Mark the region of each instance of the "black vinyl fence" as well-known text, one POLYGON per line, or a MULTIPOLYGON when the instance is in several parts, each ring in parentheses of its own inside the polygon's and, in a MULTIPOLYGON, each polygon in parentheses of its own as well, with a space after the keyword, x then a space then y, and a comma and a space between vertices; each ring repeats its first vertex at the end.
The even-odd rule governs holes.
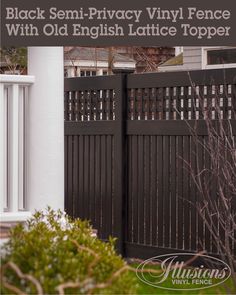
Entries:
MULTIPOLYGON (((139 74, 128 74, 122 73, 111 76, 72 78, 65 78, 65 209, 72 216, 90 220, 100 238, 106 240, 110 235, 118 238, 117 247, 125 256, 145 258, 173 252, 205 250, 209 253, 220 254, 220 250, 211 232, 196 207, 202 199, 185 164, 190 163, 194 170, 199 160, 202 169, 211 167, 209 156, 204 147, 208 137, 207 129, 204 123, 206 114, 213 120, 217 120, 216 99, 219 98, 220 115, 222 120, 230 120, 236 135, 236 68, 226 70, 211 70, 171 73, 139 74), (189 126, 195 126, 197 121, 197 134, 202 144, 197 144, 189 126)), ((222 230, 219 219, 213 215, 210 222, 222 230)), ((216 186, 212 183, 212 198, 217 198, 216 186)), ((236 246, 233 241, 230 247, 236 251, 236 246)), ((232 205, 232 212, 236 208, 232 205)))

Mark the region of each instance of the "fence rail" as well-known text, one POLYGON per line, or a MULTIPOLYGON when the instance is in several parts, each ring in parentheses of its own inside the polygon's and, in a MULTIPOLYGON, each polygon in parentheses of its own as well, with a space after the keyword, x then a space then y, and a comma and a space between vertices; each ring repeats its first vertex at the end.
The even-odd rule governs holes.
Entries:
MULTIPOLYGON (((208 139, 208 131, 206 127, 205 118, 211 119, 217 127, 219 121, 231 122, 233 134, 236 135, 235 115, 236 111, 236 68, 226 70, 212 70, 172 73, 140 74, 120 74, 106 77, 74 78, 65 78, 65 205, 67 212, 73 216, 90 220, 102 239, 107 239, 109 235, 118 236, 118 248, 127 256, 143 258, 174 251, 198 251, 203 249, 210 253, 219 254, 220 250, 213 241, 213 236, 200 216, 196 206, 201 198, 184 163, 190 163, 196 166, 196 156, 201 162, 202 168, 210 169, 210 162, 205 149, 208 139), (202 144, 196 145, 191 128, 196 132, 202 144)), ((219 221, 214 221, 220 229, 219 221)), ((236 250, 236 244, 231 246, 236 250)), ((212 194, 216 193, 212 187, 212 194)))
POLYGON ((23 219, 27 216, 27 206, 26 177, 26 164, 25 160, 26 146, 25 148, 26 134, 27 106, 28 102, 28 87, 34 83, 34 76, 5 75, 0 75, 0 118, 1 122, 0 127, 0 134, 1 152, 0 154, 2 158, 0 162, 3 163, 0 168, 1 169, 0 176, 1 183, 0 188, 0 203, 1 221, 15 221, 23 219))

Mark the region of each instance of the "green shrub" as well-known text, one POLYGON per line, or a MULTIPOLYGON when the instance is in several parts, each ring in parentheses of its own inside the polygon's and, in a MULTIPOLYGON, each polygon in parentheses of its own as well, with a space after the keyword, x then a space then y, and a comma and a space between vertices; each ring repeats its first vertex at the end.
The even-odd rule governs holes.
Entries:
POLYGON ((2 259, 1 274, 3 294, 12 294, 16 288, 15 293, 22 291, 29 294, 41 293, 45 294, 109 294, 130 294, 135 292, 135 285, 133 277, 127 270, 127 266, 120 256, 117 255, 114 248, 114 239, 110 239, 107 243, 102 242, 92 234, 92 229, 87 221, 73 220, 64 213, 60 211, 54 211, 48 208, 46 212, 40 211, 36 212, 32 218, 27 221, 26 225, 19 224, 12 230, 10 239, 4 247, 5 254, 2 259))

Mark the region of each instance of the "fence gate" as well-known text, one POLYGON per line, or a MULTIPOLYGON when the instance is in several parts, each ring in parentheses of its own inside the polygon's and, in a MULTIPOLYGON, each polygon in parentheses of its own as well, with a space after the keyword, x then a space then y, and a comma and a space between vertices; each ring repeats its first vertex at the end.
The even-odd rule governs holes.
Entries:
MULTIPOLYGON (((204 103, 210 112, 211 119, 215 120, 214 106, 216 99, 216 94, 220 96, 220 112, 223 119, 231 119, 233 128, 235 126, 236 96, 235 91, 236 69, 212 70, 172 73, 139 74, 135 75, 122 73, 111 76, 72 78, 65 78, 65 209, 71 216, 91 220, 93 227, 97 229, 99 237, 105 240, 111 235, 118 238, 118 248, 125 256, 145 258, 173 252, 206 250, 210 253, 219 254, 221 250, 214 241, 211 231, 199 214, 196 205, 203 198, 198 192, 189 171, 185 166, 189 162, 195 172, 196 165, 201 165, 202 169, 210 169, 211 163, 209 156, 204 147, 208 139, 208 132, 203 120, 205 115, 200 106, 200 94, 204 103), (201 141, 196 143, 189 126, 193 126, 198 123, 197 133, 201 141)), ((221 226, 216 216, 212 216, 209 222, 217 225, 220 232, 221 226)), ((210 186, 212 198, 216 198, 214 180, 210 186)), ((236 249, 235 244, 231 242, 231 248, 236 249)))

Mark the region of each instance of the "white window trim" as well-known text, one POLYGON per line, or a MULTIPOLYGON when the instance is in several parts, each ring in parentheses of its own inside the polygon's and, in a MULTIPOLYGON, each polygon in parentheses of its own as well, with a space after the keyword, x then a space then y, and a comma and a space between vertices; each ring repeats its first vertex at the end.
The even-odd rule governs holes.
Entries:
POLYGON ((201 52, 202 58, 202 69, 211 69, 228 68, 232 68, 236 67, 236 63, 223 64, 209 65, 207 63, 207 51, 211 50, 216 50, 229 49, 236 48, 236 47, 218 46, 216 47, 202 47, 202 54, 201 52))
POLYGON ((97 76, 97 69, 91 68, 80 68, 80 76, 81 78, 81 74, 82 70, 84 72, 90 72, 90 76, 86 76, 86 75, 82 77, 92 77, 91 73, 92 75, 92 72, 96 72, 96 75, 94 76, 97 76))

